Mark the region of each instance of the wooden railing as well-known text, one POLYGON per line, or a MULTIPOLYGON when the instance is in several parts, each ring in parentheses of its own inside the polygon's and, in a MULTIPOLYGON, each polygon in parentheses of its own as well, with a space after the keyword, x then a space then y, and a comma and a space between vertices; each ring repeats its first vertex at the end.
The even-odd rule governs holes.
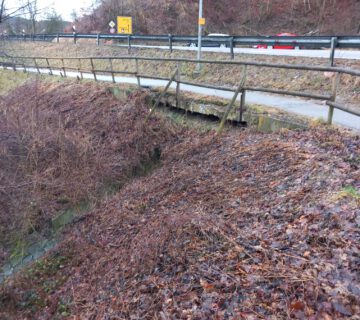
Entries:
POLYGON ((232 109, 238 95, 241 94, 240 115, 240 121, 242 121, 242 115, 245 108, 245 101, 246 91, 256 91, 268 93, 308 98, 325 101, 328 106, 328 124, 332 123, 334 109, 338 109, 360 117, 360 110, 342 105, 336 101, 338 83, 340 74, 346 74, 356 77, 360 77, 360 71, 352 69, 327 66, 298 65, 294 64, 278 64, 248 61, 234 61, 200 60, 201 64, 237 66, 243 66, 242 76, 239 84, 236 88, 220 86, 202 83, 198 83, 181 79, 181 68, 182 64, 196 64, 200 61, 193 59, 139 57, 135 56, 104 57, 17 57, 4 55, 0 57, 0 67, 16 70, 28 71, 53 74, 54 70, 60 71, 62 76, 67 76, 67 71, 76 72, 81 80, 84 74, 91 74, 96 82, 99 75, 110 74, 114 83, 116 82, 116 74, 127 75, 136 77, 138 86, 141 86, 141 78, 160 80, 167 80, 168 82, 164 90, 160 95, 158 100, 155 104, 154 110, 159 103, 161 98, 173 82, 177 82, 177 88, 176 93, 178 102, 180 91, 180 84, 184 84, 194 86, 225 91, 234 92, 234 96, 227 109, 222 120, 222 124, 225 121, 227 116, 232 109), (327 95, 312 93, 246 86, 246 75, 248 66, 249 67, 311 71, 328 72, 332 74, 332 83, 331 92, 327 95), (163 63, 170 62, 176 64, 170 77, 163 77, 147 74, 141 74, 139 71, 139 63, 146 61, 159 62, 163 63), (120 60, 124 60, 133 61, 133 70, 116 70, 113 63, 120 60), (107 66, 100 69, 95 69, 95 61, 107 62, 107 66), (86 63, 88 67, 84 68, 86 63))

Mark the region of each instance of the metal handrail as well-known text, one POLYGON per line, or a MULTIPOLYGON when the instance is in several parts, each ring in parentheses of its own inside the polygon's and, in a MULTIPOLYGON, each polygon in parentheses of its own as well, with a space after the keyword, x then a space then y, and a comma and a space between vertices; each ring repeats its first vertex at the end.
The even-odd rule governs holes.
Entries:
MULTIPOLYGON (((337 39, 336 48, 360 48, 360 36, 356 35, 346 36, 255 36, 232 36, 204 36, 202 41, 206 42, 227 43, 232 42, 236 45, 266 45, 270 46, 279 45, 287 45, 320 48, 331 48, 331 42, 333 38, 337 39)), ((131 35, 111 34, 77 33, 59 33, 55 34, 33 34, 0 36, 3 40, 46 40, 58 38, 64 38, 89 39, 124 40, 140 40, 147 41, 168 42, 170 37, 172 42, 186 43, 188 42, 197 43, 198 40, 196 36, 186 35, 143 35, 135 34, 131 35)))

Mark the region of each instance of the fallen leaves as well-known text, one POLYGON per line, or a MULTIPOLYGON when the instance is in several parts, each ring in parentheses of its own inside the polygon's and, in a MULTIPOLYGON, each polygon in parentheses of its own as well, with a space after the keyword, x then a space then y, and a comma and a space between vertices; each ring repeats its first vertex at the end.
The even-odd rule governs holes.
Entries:
MULTIPOLYGON (((81 305, 74 304, 71 308, 72 314, 83 318, 158 319, 343 319, 359 314, 359 210, 354 202, 348 202, 346 198, 334 199, 328 195, 342 189, 345 181, 352 181, 353 188, 359 188, 357 164, 346 165, 349 154, 358 153, 360 141, 336 131, 329 133, 325 128, 298 132, 289 131, 276 134, 258 134, 249 130, 232 132, 217 140, 212 133, 182 132, 176 143, 167 146, 162 155, 162 165, 149 176, 135 179, 68 232, 59 250, 66 250, 70 240, 75 244, 79 262, 76 267, 64 266, 73 272, 71 279, 54 292, 55 296, 62 297, 74 291, 83 301, 81 305)), ((23 292, 20 280, 7 289, 23 292)), ((39 308, 34 314, 39 318, 45 314, 44 309, 39 308)), ((26 311, 17 309, 19 316, 26 311)))

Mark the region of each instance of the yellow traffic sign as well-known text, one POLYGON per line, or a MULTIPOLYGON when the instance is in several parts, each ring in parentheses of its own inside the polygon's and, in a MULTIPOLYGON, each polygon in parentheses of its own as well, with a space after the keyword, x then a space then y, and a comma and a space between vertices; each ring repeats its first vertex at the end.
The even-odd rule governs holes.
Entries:
POLYGON ((204 19, 206 18, 199 18, 199 23, 198 21, 199 25, 205 25, 206 20, 204 19))
POLYGON ((117 17, 117 22, 118 34, 132 34, 132 17, 120 16, 117 17))

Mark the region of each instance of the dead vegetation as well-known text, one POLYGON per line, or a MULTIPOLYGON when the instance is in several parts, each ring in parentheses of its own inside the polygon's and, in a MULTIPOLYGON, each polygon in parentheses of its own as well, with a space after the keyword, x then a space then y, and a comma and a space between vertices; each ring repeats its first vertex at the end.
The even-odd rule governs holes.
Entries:
POLYGON ((142 93, 130 93, 129 100, 120 101, 110 92, 111 86, 103 86, 90 83, 81 84, 74 82, 61 83, 38 81, 32 81, 18 88, 0 100, 0 235, 2 259, 9 255, 14 244, 20 241, 26 241, 27 236, 35 232, 46 234, 54 216, 61 211, 75 206, 82 202, 96 203, 100 195, 117 191, 132 175, 144 172, 153 163, 159 160, 161 148, 175 137, 176 129, 157 116, 145 126, 143 119, 148 110, 142 93))
MULTIPOLYGON (((162 147, 161 166, 148 176, 135 179, 69 229, 59 247, 31 268, 8 281, 0 290, 0 317, 18 319, 28 318, 49 319, 73 316, 86 319, 333 319, 355 318, 360 313, 359 278, 359 238, 360 138, 338 130, 319 127, 299 132, 285 130, 276 134, 262 134, 246 130, 234 130, 221 137, 215 136, 213 131, 201 133, 193 130, 176 131, 167 121, 156 118, 144 126, 145 108, 137 94, 123 108, 107 96, 107 91, 89 84, 82 87, 76 85, 49 88, 36 99, 40 116, 39 128, 58 122, 59 114, 62 126, 54 132, 55 137, 63 135, 71 141, 77 136, 87 137, 80 140, 87 147, 90 142, 96 157, 88 157, 65 177, 82 191, 85 183, 92 188, 97 185, 97 175, 118 174, 114 167, 115 163, 130 169, 157 146, 162 147), (90 180, 82 181, 81 167, 92 174, 90 180), (93 162, 98 157, 106 163, 93 162)), ((26 136, 32 137, 30 109, 24 114, 26 102, 17 100, 14 93, 11 101, 18 101, 14 112, 27 129, 26 136)), ((41 145, 53 136, 49 131, 38 130, 47 133, 34 140, 41 145)), ((33 84, 32 95, 45 85, 33 84)))

